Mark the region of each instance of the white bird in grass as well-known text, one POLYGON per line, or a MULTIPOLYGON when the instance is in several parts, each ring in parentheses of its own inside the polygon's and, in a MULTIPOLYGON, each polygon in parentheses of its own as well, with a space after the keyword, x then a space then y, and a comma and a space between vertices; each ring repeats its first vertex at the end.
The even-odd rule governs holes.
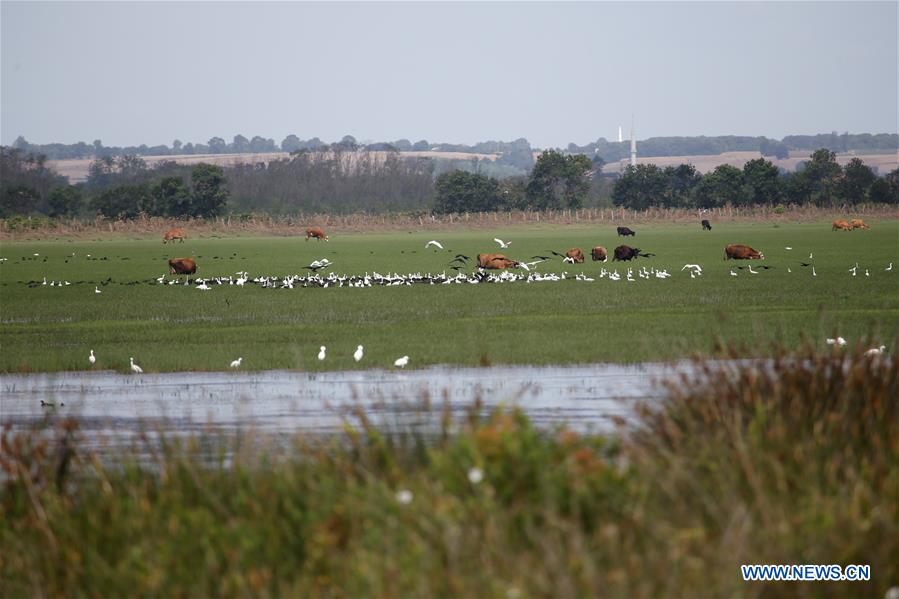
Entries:
POLYGON ((96 360, 96 358, 93 350, 90 350, 90 355, 88 359, 89 361, 92 365, 95 364, 96 360))
POLYGON ((856 276, 856 272, 858 268, 858 263, 856 263, 854 267, 849 269, 849 270, 847 271, 852 273, 852 276, 856 276))
POLYGON ((134 363, 133 357, 130 357, 130 367, 132 372, 138 374, 144 373, 143 372, 142 368, 138 365, 134 363))
POLYGON ((230 367, 233 368, 237 368, 241 367, 242 357, 237 358, 239 359, 234 360, 230 363, 230 367))
POLYGON ((792 271, 790 267, 787 267, 787 272, 789 273, 793 272, 792 271))
POLYGON ((893 267, 893 263, 891 262, 887 268, 885 268, 885 271, 891 271, 893 267))
POLYGON ((432 245, 440 249, 441 250, 445 249, 444 248, 441 243, 435 240, 432 240, 426 243, 425 249, 432 245))
POLYGON ((101 294, 102 292, 96 285, 95 288, 95 294, 101 294))
POLYGON ((362 345, 358 345, 356 350, 353 355, 355 361, 358 362, 363 358, 363 347, 362 345))
POLYGON ((865 271, 865 276, 868 277, 870 276, 869 271, 867 268, 865 271))
POLYGON ((885 351, 886 347, 885 345, 882 345, 877 348, 872 348, 866 351, 865 354, 867 356, 872 356, 881 354, 885 351))
POLYGON ((812 268, 812 276, 815 277, 817 276, 816 273, 814 265, 812 268))
POLYGON ((845 346, 848 342, 840 336, 835 339, 831 338, 827 338, 825 341, 827 345, 845 346))
POLYGON ((788 246, 784 248, 786 249, 784 250, 792 250, 793 248, 788 246))
POLYGON ((211 289, 206 283, 204 280, 202 283, 196 286, 196 289, 206 291, 211 289))
POLYGON ((695 264, 685 264, 683 268, 682 267, 682 271, 687 269, 688 268, 692 269, 699 272, 701 275, 702 269, 701 265, 695 264))
POLYGON ((409 360, 409 356, 406 355, 398 359, 394 362, 394 366, 396 367, 403 368, 408 364, 409 360))
POLYGON ((810 253, 808 260, 809 258, 810 260, 813 259, 813 253, 810 253))
POLYGON ((749 266, 748 264, 748 269, 751 274, 759 274, 758 271, 754 271, 752 268, 751 263, 749 266))
POLYGON ((738 275, 732 268, 730 271, 730 276, 735 277, 739 276, 738 275))
POLYGON ((325 360, 326 356, 326 346, 320 346, 320 351, 317 356, 318 360, 322 361, 325 360))
POLYGON ((511 241, 507 242, 504 241, 498 238, 494 238, 494 241, 498 243, 499 244, 501 249, 507 249, 511 243, 511 241))

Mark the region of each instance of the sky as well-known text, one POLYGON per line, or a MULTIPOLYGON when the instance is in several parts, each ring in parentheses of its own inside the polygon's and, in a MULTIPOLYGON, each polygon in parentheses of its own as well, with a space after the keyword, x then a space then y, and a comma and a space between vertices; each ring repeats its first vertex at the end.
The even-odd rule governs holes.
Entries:
POLYGON ((9 144, 20 134, 33 143, 93 141, 115 146, 205 142, 215 135, 230 142, 236 134, 281 140, 289 134, 331 142, 351 134, 360 141, 420 140, 457 143, 527 138, 535 148, 584 144, 602 137, 614 141, 621 125, 628 139, 632 115, 638 140, 658 136, 762 135, 779 139, 786 135, 838 132, 896 133, 899 79, 899 2, 493 2, 336 2, 16 2, 0 1, 0 143, 9 144))

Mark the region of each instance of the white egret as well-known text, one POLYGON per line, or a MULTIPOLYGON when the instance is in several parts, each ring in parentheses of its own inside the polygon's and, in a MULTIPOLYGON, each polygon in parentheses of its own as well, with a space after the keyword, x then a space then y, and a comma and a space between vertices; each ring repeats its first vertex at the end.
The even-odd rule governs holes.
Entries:
POLYGON ((732 268, 730 271, 730 276, 735 277, 739 276, 738 275, 732 268))
POLYGON ((817 276, 816 273, 814 265, 812 268, 812 276, 815 277, 817 276))
POLYGON ((234 360, 230 363, 230 367, 233 368, 237 368, 241 367, 242 357, 237 358, 239 359, 234 360))
POLYGON ((748 264, 748 269, 751 274, 758 274, 758 271, 754 271, 752 268, 751 263, 749 266, 748 264))
POLYGON ((406 355, 398 359, 394 362, 395 367, 403 368, 408 364, 409 360, 409 356, 406 355))
POLYGON ((363 347, 362 345, 358 345, 356 350, 353 355, 355 361, 358 362, 363 358, 363 347))
POLYGON ((96 360, 96 358, 94 354, 94 352, 91 348, 90 353, 90 355, 88 359, 89 361, 92 365, 95 364, 96 360))
POLYGON ((441 250, 445 249, 444 248, 441 243, 435 240, 432 240, 426 243, 425 249, 432 245, 440 249, 441 250))
POLYGON ((792 250, 793 248, 788 246, 784 248, 786 249, 784 250, 792 250))
POLYGON ((865 354, 867 356, 872 356, 881 354, 885 351, 886 347, 885 345, 882 345, 877 348, 872 348, 866 351, 865 354))
POLYGON ((893 267, 893 263, 891 261, 886 269, 885 267, 885 271, 891 271, 893 267))
POLYGON ((317 356, 317 359, 321 361, 325 360, 326 356, 326 346, 320 346, 320 350, 317 356))
POLYGON ((96 285, 95 288, 95 294, 101 294, 102 292, 96 285))
POLYGON ((138 365, 134 363, 133 357, 130 357, 130 367, 132 372, 138 374, 143 373, 143 372, 142 368, 138 365))
POLYGON ((845 346, 848 342, 840 336, 835 339, 831 338, 827 338, 825 341, 827 345, 845 346))
POLYGON ((494 241, 498 243, 499 244, 501 249, 507 249, 511 243, 511 241, 507 242, 504 241, 498 238, 494 238, 494 241))

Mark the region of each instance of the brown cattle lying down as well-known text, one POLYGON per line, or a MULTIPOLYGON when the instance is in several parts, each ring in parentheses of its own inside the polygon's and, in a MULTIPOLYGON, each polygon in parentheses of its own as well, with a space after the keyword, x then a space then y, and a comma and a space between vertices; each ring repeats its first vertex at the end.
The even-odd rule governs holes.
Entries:
POLYGON ((598 246, 594 247, 591 253, 592 259, 594 261, 607 261, 608 255, 606 248, 598 246))
POLYGON ((852 229, 860 228, 865 229, 871 228, 866 224, 865 224, 863 220, 859 219, 852 219, 849 223, 852 229))
POLYGON ((583 252, 580 248, 572 248, 565 251, 566 258, 568 258, 575 263, 583 263, 585 258, 583 252))
POLYGON ((306 235, 305 239, 307 242, 309 238, 315 238, 318 240, 322 240, 328 241, 329 239, 325 232, 322 228, 316 227, 311 227, 306 229, 306 235))
POLYGON ((184 230, 180 228, 176 228, 168 231, 164 234, 163 242, 164 244, 170 241, 174 242, 176 239, 183 243, 186 237, 184 230))
POLYGON ((851 224, 845 220, 841 219, 833 221, 832 226, 832 231, 840 230, 844 230, 848 231, 852 229, 851 224))
POLYGON ((507 258, 504 254, 498 253, 486 253, 476 255, 479 268, 492 269, 500 269, 515 268, 519 266, 518 262, 507 258))
POLYGON ((195 274, 197 269, 196 262, 190 258, 175 258, 169 260, 170 274, 174 275, 179 274, 195 274))
POLYGON ((763 253, 755 250, 749 246, 740 244, 733 244, 725 246, 725 260, 734 259, 764 259, 763 253))

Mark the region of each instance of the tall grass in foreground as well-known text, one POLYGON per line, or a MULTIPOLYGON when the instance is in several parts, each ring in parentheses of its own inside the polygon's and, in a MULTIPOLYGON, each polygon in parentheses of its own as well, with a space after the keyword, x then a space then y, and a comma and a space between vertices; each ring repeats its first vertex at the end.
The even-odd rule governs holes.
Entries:
POLYGON ((437 433, 385 432, 363 419, 342 438, 316 442, 298 437, 289 451, 261 451, 245 438, 222 443, 210 461, 208 439, 164 443, 148 464, 132 456, 113 463, 79 451, 74 424, 64 425, 55 437, 5 433, 0 457, 6 478, 0 506, 0 595, 197 596, 217 595, 460 596, 701 596, 816 595, 878 596, 899 583, 899 359, 895 347, 890 354, 874 358, 837 352, 779 356, 764 364, 719 368, 709 362, 698 377, 675 384, 662 405, 642 410, 638 425, 615 438, 536 429, 522 413, 505 409, 481 416, 476 407, 462 423, 443 413, 437 433), (869 583, 743 583, 739 567, 742 563, 871 564, 869 583))

